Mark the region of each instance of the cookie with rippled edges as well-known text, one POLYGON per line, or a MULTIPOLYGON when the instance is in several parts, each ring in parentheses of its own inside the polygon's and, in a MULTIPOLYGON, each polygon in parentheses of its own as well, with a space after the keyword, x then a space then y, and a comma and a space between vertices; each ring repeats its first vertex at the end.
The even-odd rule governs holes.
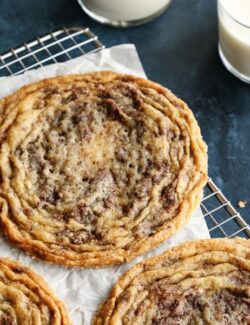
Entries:
POLYGON ((146 260, 133 267, 120 278, 112 290, 109 298, 99 309, 91 325, 140 324, 168 325, 177 324, 243 324, 250 324, 250 240, 240 239, 231 240, 227 239, 212 239, 188 242, 175 247, 158 256, 146 260))
POLYGON ((72 325, 68 317, 64 304, 58 300, 41 277, 36 274, 30 269, 15 261, 7 259, 0 258, 0 324, 5 325, 27 324, 32 325, 37 325, 41 324, 46 325, 72 325))
POLYGON ((9 240, 29 253, 43 260, 68 266, 101 267, 123 263, 154 248, 171 236, 188 221, 194 209, 200 202, 202 189, 207 179, 207 152, 197 122, 187 105, 162 86, 147 80, 131 76, 106 71, 80 75, 72 75, 43 80, 24 87, 0 101, 0 208, 0 224, 9 240))

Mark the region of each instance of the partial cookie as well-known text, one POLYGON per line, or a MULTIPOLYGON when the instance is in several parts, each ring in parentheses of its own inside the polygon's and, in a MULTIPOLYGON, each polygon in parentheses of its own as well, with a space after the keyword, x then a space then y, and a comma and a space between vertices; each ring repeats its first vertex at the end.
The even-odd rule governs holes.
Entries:
POLYGON ((223 239, 213 239, 189 242, 175 247, 156 257, 151 258, 135 266, 122 276, 114 287, 108 299, 100 308, 92 324, 96 325, 135 324, 140 325, 148 324, 161 325, 166 324, 170 325, 183 324, 204 324, 217 325, 250 324, 250 240, 239 239, 235 240, 223 239))
POLYGON ((15 325, 19 324, 26 325, 71 325, 65 307, 62 302, 58 300, 48 287, 41 277, 36 274, 28 268, 12 260, 0 258, 0 324, 5 325, 15 325))
POLYGON ((70 266, 99 267, 123 263, 157 246, 173 234, 188 221, 191 214, 200 201, 202 189, 207 179, 207 152, 197 123, 190 109, 168 90, 159 85, 147 80, 111 72, 96 72, 98 73, 51 78, 22 88, 12 95, 0 101, 0 174, 2 181, 0 185, 0 222, 5 234, 12 242, 31 254, 48 261, 70 266))

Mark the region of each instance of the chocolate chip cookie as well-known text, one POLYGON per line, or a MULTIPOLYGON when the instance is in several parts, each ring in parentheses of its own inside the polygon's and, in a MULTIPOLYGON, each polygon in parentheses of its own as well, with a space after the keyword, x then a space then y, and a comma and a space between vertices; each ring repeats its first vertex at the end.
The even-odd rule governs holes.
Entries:
POLYGON ((135 266, 119 279, 107 301, 102 305, 93 321, 93 325, 137 324, 172 325, 196 324, 221 325, 250 324, 250 241, 243 239, 213 239, 189 242, 175 247, 158 256, 147 260, 135 266))
POLYGON ((0 101, 0 224, 9 240, 29 253, 43 260, 70 266, 101 267, 125 262, 156 247, 172 235, 189 220, 191 214, 200 201, 203 187, 207 179, 207 157, 206 146, 202 139, 199 127, 191 111, 184 102, 160 85, 144 79, 112 72, 106 71, 87 74, 57 77, 40 81, 24 87, 0 101))
POLYGON ((65 307, 62 302, 59 301, 47 286, 43 279, 28 268, 15 261, 0 258, 0 324, 5 325, 29 324, 30 325, 71 325, 65 307))

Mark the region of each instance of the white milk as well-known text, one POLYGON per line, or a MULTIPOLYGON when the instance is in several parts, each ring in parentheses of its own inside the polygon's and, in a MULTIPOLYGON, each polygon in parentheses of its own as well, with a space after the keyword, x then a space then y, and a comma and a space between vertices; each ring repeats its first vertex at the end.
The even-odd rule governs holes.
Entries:
POLYGON ((250 0, 219 0, 219 25, 220 47, 223 54, 227 62, 235 71, 231 71, 237 75, 237 72, 239 72, 245 80, 250 82, 250 0))
POLYGON ((82 0, 81 2, 85 5, 87 9, 93 12, 98 15, 106 18, 112 20, 133 21, 143 19, 151 16, 158 12, 169 4, 171 0, 82 0))

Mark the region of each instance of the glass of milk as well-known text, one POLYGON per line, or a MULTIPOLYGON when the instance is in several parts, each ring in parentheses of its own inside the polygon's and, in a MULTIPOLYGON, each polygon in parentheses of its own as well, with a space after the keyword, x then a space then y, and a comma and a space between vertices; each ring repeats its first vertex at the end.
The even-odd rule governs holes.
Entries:
POLYGON ((221 59, 228 70, 240 79, 250 84, 250 0, 218 0, 219 33, 219 52, 221 59))
POLYGON ((171 0, 77 0, 82 8, 89 16, 98 21, 102 23, 120 27, 123 27, 139 25, 147 22, 158 16, 165 11, 169 4, 170 4, 171 0))

